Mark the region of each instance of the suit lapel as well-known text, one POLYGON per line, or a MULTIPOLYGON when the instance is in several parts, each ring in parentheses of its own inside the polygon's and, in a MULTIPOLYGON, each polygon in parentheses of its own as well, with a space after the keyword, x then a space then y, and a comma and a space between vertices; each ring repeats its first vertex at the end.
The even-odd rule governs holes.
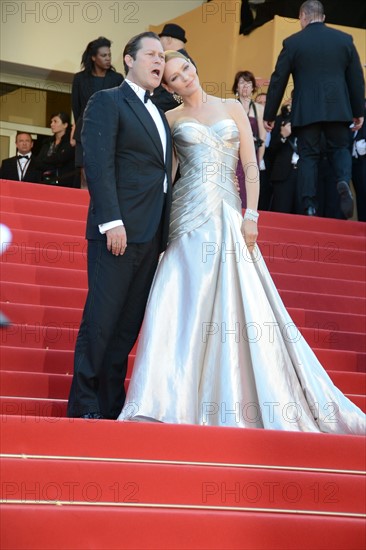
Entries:
POLYGON ((137 117, 146 129, 148 135, 162 160, 164 161, 164 157, 163 148, 161 142, 160 136, 155 123, 150 114, 141 101, 134 92, 131 88, 129 84, 124 82, 122 84, 120 89, 129 105, 137 117))

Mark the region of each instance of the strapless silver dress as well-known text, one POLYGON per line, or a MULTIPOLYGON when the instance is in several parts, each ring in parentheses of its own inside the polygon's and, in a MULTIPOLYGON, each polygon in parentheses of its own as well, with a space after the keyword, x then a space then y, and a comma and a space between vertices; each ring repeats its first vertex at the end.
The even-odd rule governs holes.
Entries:
POLYGON ((151 290, 139 341, 134 367, 125 405, 118 420, 152 420, 161 422, 321 432, 365 434, 365 414, 336 388, 287 313, 257 246, 250 256, 241 233, 242 220, 241 203, 234 180, 238 158, 239 132, 233 119, 221 120, 210 126, 186 119, 176 124, 172 131, 180 166, 181 177, 174 187, 169 245, 159 264, 151 290))

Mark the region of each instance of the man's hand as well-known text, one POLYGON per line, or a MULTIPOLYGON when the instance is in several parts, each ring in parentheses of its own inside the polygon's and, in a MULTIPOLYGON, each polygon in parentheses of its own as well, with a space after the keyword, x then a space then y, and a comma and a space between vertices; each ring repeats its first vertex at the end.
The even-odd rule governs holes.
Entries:
POLYGON ((107 243, 107 247, 108 251, 112 252, 112 254, 117 256, 119 255, 123 255, 126 249, 127 245, 127 238, 126 231, 124 226, 118 226, 107 231, 106 230, 107 243))
POLYGON ((291 124, 292 123, 288 122, 287 123, 281 126, 280 132, 282 137, 285 138, 289 137, 291 134, 291 124))
POLYGON ((267 132, 271 132, 273 130, 275 123, 275 121, 263 121, 263 123, 264 127, 267 132))
POLYGON ((352 131, 358 131, 362 126, 364 121, 364 117, 358 117, 353 119, 354 125, 352 128, 352 131))

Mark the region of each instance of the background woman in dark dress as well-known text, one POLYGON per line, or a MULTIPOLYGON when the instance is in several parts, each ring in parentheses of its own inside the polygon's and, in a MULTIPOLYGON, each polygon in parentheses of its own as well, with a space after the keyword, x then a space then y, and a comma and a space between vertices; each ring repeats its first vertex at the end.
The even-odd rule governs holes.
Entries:
POLYGON ((71 129, 70 122, 70 117, 67 113, 59 112, 58 114, 52 115, 50 125, 52 131, 54 136, 46 141, 43 145, 39 154, 36 159, 36 166, 41 172, 41 183, 71 187, 75 187, 75 149, 70 142, 70 133, 71 129))
MULTIPOLYGON (((123 82, 123 78, 122 74, 116 72, 111 63, 111 41, 104 37, 99 37, 88 44, 82 56, 81 63, 82 71, 75 74, 72 86, 72 109, 76 125, 74 134, 73 136, 76 142, 75 166, 81 170, 83 166, 83 153, 81 143, 81 134, 83 113, 90 97, 96 92, 100 90, 107 89, 119 86, 123 82)), ((82 169, 81 172, 81 188, 86 187, 85 177, 82 169)))
MULTIPOLYGON (((265 150, 265 146, 266 132, 263 125, 263 115, 264 109, 262 105, 253 101, 253 95, 257 90, 257 86, 254 74, 250 71, 244 70, 236 73, 233 85, 232 90, 243 107, 248 117, 252 130, 257 156, 257 160, 258 164, 261 168, 261 194, 262 192, 264 173, 264 166, 262 166, 263 158, 265 150)), ((245 178, 241 162, 238 162, 237 175, 239 186, 243 209, 246 205, 245 178)), ((264 205, 260 195, 259 205, 259 209, 268 210, 264 205)))

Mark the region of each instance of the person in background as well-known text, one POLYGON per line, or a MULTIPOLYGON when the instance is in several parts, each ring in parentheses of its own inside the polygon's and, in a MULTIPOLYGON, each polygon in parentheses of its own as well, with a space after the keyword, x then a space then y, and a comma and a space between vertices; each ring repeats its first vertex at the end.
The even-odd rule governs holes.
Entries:
POLYGON ((83 153, 81 143, 81 134, 83 118, 83 114, 89 99, 95 92, 103 89, 107 89, 119 86, 123 81, 123 75, 115 71, 111 63, 111 41, 102 36, 88 43, 81 59, 81 66, 83 70, 75 74, 72 85, 72 109, 75 121, 75 128, 72 138, 76 141, 75 158, 75 165, 80 171, 81 187, 84 188, 87 186, 83 169, 83 153))
MULTIPOLYGON (((268 210, 270 201, 270 193, 267 185, 264 160, 266 133, 263 124, 263 114, 264 110, 262 105, 256 103, 253 99, 253 95, 257 90, 256 80, 254 75, 251 71, 246 70, 242 71, 238 71, 235 76, 232 90, 241 104, 248 117, 252 130, 257 157, 258 165, 260 169, 261 183, 260 187, 259 210, 268 210)), ((246 205, 246 192, 244 172, 240 160, 238 163, 237 174, 242 202, 244 208, 246 205)))
POLYGON ((40 179, 40 174, 36 167, 35 158, 32 154, 33 142, 31 133, 21 131, 17 133, 15 141, 17 150, 17 154, 14 156, 3 160, 0 170, 0 178, 3 179, 18 181, 24 181, 38 183, 40 179))
POLYGON ((366 222, 366 125, 365 121, 366 115, 366 109, 365 111, 363 124, 359 130, 353 133, 352 148, 352 180, 356 195, 357 213, 358 221, 366 222))
POLYGON ((271 211, 292 214, 296 213, 297 203, 297 167, 298 157, 296 143, 296 138, 292 135, 291 126, 291 100, 281 106, 281 112, 276 118, 268 150, 268 155, 271 160, 271 172, 270 176, 273 192, 271 207, 271 211))
POLYGON ((349 187, 352 169, 352 162, 349 146, 349 126, 353 119, 355 132, 363 125, 365 86, 360 60, 351 35, 329 27, 324 24, 325 17, 322 3, 317 0, 308 0, 300 6, 299 16, 301 31, 285 39, 273 73, 270 80, 264 114, 264 124, 267 131, 273 130, 276 113, 283 97, 290 75, 292 75, 294 83, 294 93, 291 116, 292 133, 296 133, 299 158, 298 181, 302 199, 302 213, 312 216, 317 212, 316 196, 319 159, 321 155, 321 133, 325 135, 327 151, 335 172, 335 185, 340 196, 341 209, 347 220, 353 216, 353 198, 349 187))
MULTIPOLYGON (((161 42, 164 50, 171 50, 178 51, 187 57, 191 59, 192 63, 195 65, 194 61, 190 57, 185 48, 187 41, 185 29, 176 24, 168 23, 163 28, 159 36, 161 42)), ((181 103, 181 98, 175 94, 169 92, 161 85, 155 89, 151 98, 152 102, 159 108, 165 112, 175 108, 181 103)))
POLYGON ((255 102, 262 105, 264 107, 266 103, 267 95, 265 92, 261 92, 256 95, 255 102))
POLYGON ((71 130, 70 121, 70 116, 64 112, 60 112, 52 115, 50 124, 51 130, 54 135, 44 143, 39 154, 36 159, 36 167, 40 170, 41 174, 40 182, 45 184, 56 185, 67 187, 75 187, 75 149, 70 142, 70 134, 71 130))

